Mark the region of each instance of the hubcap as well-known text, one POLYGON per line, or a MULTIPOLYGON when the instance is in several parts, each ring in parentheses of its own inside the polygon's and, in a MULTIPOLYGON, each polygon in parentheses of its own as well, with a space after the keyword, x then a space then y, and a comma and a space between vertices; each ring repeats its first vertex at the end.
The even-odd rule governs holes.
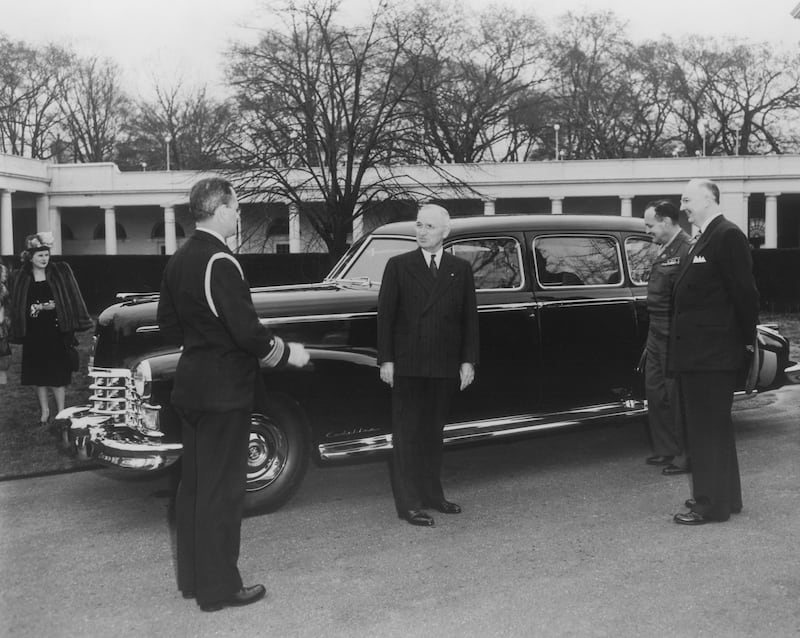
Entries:
POLYGON ((247 491, 256 491, 265 488, 275 481, 282 473, 287 463, 289 447, 286 437, 283 432, 272 419, 260 414, 252 414, 251 421, 248 456, 247 491))

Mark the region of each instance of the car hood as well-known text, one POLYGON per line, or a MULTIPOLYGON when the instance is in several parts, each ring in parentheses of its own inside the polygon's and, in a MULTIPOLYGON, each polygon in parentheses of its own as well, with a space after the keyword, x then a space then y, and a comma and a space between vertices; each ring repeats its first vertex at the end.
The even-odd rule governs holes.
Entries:
MULTIPOLYGON (((376 311, 379 286, 375 284, 348 284, 326 281, 321 283, 257 288, 252 290, 253 303, 260 318, 268 320, 297 319, 307 319, 316 316, 325 316, 376 311)), ((157 295, 141 295, 107 307, 99 316, 99 326, 110 327, 123 335, 129 335, 141 328, 151 332, 157 330, 157 295)))

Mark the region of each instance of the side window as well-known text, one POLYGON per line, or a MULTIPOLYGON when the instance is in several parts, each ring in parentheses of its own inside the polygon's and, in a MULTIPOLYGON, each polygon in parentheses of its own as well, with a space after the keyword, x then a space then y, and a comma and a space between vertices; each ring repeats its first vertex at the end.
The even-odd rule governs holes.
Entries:
POLYGON ((652 239, 648 237, 630 237, 625 240, 625 252, 632 283, 635 285, 642 286, 647 284, 652 266, 658 254, 658 246, 652 242, 652 239))
POLYGON ((520 289, 523 285, 521 248, 517 240, 513 238, 498 237, 496 238, 485 238, 460 241, 449 246, 447 250, 456 256, 471 262, 476 290, 520 289))
POLYGON ((617 241, 613 237, 603 236, 542 236, 534 239, 535 271, 539 284, 545 288, 581 286, 618 285, 622 282, 621 258, 617 241))

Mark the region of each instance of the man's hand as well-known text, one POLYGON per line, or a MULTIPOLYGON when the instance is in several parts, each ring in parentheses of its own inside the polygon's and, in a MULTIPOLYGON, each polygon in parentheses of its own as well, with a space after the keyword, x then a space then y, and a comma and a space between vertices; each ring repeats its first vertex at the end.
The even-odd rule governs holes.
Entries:
POLYGON ((394 373, 394 366, 393 362, 384 362, 380 367, 380 377, 383 382, 387 384, 391 387, 393 387, 394 373))
POLYGON ((461 365, 459 374, 460 378, 460 390, 463 391, 467 387, 474 381, 475 373, 475 369, 473 363, 462 363, 461 365))
POLYGON ((303 345, 303 344, 292 342, 286 343, 289 348, 289 355, 287 363, 290 365, 297 367, 303 367, 309 362, 310 356, 303 345))

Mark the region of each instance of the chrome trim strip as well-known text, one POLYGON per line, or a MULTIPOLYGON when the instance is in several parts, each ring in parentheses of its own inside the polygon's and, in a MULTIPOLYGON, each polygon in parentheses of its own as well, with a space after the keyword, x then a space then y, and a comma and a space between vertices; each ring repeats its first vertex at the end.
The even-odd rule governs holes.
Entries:
MULTIPOLYGON (((478 309, 479 313, 489 313, 537 308, 546 306, 567 305, 599 305, 632 301, 631 297, 617 298, 586 299, 576 300, 560 300, 533 302, 506 303, 496 304, 479 304, 478 309)), ((264 318, 260 319, 261 324, 268 326, 285 323, 306 323, 318 321, 340 321, 376 317, 377 311, 312 315, 300 315, 264 318)), ((156 325, 139 326, 135 332, 140 333, 156 332, 160 329, 156 325)))
MULTIPOLYGON (((549 414, 529 414, 450 424, 445 426, 443 439, 445 446, 496 438, 501 438, 565 427, 596 419, 637 416, 646 413, 646 407, 643 402, 636 402, 630 405, 623 403, 613 403, 587 407, 565 412, 549 414)), ((318 452, 321 460, 332 460, 372 454, 391 449, 391 433, 359 439, 318 445, 318 452)))
POLYGON ((607 305, 625 303, 632 303, 632 297, 611 297, 607 298, 575 299, 565 299, 561 300, 557 299, 537 302, 539 307, 554 307, 573 306, 596 305, 607 305))

